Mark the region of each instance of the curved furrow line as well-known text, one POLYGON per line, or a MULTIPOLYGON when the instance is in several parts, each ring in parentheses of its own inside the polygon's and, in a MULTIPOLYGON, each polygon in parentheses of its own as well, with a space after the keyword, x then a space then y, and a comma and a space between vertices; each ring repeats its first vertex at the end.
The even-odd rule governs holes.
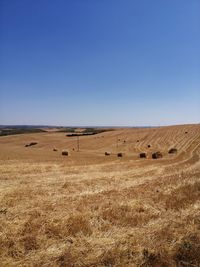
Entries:
POLYGON ((176 162, 172 163, 167 166, 166 167, 166 171, 169 171, 174 168, 175 168, 177 172, 177 170, 182 170, 187 168, 190 167, 198 162, 200 158, 200 153, 199 149, 200 147, 200 143, 196 143, 191 145, 190 149, 188 149, 188 154, 180 154, 177 158, 178 160, 176 162), (183 159, 179 160, 179 159, 183 157, 183 159))
POLYGON ((200 135, 198 134, 200 133, 194 133, 192 136, 192 138, 188 138, 187 140, 182 147, 182 150, 186 151, 187 150, 187 146, 191 144, 189 143, 191 143, 196 139, 198 139, 200 135))

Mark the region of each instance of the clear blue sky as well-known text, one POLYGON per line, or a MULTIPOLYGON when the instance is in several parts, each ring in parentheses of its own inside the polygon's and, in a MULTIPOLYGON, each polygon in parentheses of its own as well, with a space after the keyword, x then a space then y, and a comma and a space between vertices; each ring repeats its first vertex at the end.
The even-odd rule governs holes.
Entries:
POLYGON ((200 123, 200 0, 58 0, 0 0, 0 124, 88 125, 158 125, 192 123, 200 123))

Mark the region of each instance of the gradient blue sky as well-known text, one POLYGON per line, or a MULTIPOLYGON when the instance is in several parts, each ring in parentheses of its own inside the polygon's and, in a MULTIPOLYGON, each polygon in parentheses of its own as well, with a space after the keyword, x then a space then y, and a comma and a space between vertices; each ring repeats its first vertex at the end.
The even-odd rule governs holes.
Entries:
POLYGON ((127 125, 131 126, 146 125, 159 125, 193 123, 200 123, 200 0, 58 0, 0 0, 0 124, 34 124, 57 125, 127 125))

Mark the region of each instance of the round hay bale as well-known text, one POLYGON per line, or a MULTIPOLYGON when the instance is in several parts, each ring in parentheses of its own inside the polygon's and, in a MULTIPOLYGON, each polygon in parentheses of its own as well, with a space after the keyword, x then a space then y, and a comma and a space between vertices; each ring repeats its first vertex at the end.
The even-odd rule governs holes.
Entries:
POLYGON ((67 150, 63 150, 62 153, 62 155, 66 156, 70 155, 69 154, 67 150))
POLYGON ((152 154, 152 158, 155 159, 162 158, 163 156, 161 152, 159 151, 156 152, 152 154))
POLYGON ((147 158, 147 154, 145 152, 141 152, 139 155, 140 158, 147 158))
POLYGON ((168 152, 169 154, 173 154, 177 153, 177 149, 175 148, 171 148, 168 152))
POLYGON ((136 141, 139 142, 139 140, 136 141))
POLYGON ((108 156, 112 153, 109 152, 105 152, 105 156, 108 156))
POLYGON ((152 145, 148 145, 148 148, 152 147, 150 146, 152 145))
POLYGON ((185 131, 185 135, 186 134, 189 132, 185 131))
POLYGON ((57 149, 55 148, 53 148, 53 151, 57 151, 57 149))
POLYGON ((121 153, 117 153, 117 157, 123 157, 123 153, 119 152, 121 153))

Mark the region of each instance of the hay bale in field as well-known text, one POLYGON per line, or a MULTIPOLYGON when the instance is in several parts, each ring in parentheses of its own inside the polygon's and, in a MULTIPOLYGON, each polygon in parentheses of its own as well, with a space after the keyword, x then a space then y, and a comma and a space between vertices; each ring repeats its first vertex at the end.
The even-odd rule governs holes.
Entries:
POLYGON ((156 152, 152 154, 152 158, 155 159, 162 158, 163 156, 161 152, 159 151, 156 152))
POLYGON ((140 158, 147 158, 147 154, 145 152, 141 152, 139 155, 140 158))
POLYGON ((105 156, 108 156, 112 153, 109 152, 105 152, 105 156))
POLYGON ((67 150, 63 150, 62 153, 62 155, 66 156, 70 155, 69 154, 67 150))
POLYGON ((123 157, 123 152, 122 154, 121 152, 117 154, 117 157, 123 157))
POLYGON ((177 149, 175 148, 171 148, 168 152, 169 154, 173 154, 177 153, 177 149))
POLYGON ((148 145, 148 148, 152 147, 150 146, 152 145, 148 145))
POLYGON ((136 141, 139 142, 139 140, 136 141))
POLYGON ((53 151, 57 151, 57 149, 55 148, 53 148, 53 151))
POLYGON ((189 132, 185 131, 185 135, 186 134, 189 132))

